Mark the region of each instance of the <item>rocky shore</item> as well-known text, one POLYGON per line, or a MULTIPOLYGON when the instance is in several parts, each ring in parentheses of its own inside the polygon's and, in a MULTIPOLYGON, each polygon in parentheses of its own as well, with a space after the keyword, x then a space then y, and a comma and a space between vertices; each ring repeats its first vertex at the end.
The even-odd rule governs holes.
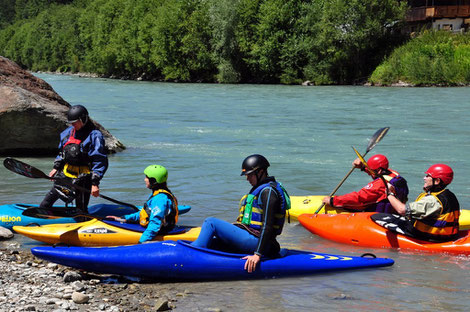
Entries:
MULTIPOLYGON (((111 311, 115 312, 124 311, 165 311, 177 309, 179 304, 190 299, 192 292, 186 288, 192 284, 177 283, 150 283, 109 275, 94 274, 83 272, 35 258, 28 250, 19 249, 19 244, 13 243, 4 248, 0 248, 0 262, 2 270, 0 277, 0 311, 52 311, 56 312, 67 311, 111 311)), ((210 309, 204 311, 221 311, 218 309, 210 309)), ((186 309, 189 303, 185 303, 186 309)))

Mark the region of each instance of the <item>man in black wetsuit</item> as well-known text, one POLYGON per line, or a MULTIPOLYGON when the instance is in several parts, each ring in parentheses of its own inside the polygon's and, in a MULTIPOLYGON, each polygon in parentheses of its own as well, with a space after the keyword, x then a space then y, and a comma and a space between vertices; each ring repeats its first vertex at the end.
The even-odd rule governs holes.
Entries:
POLYGON ((274 177, 269 176, 267 169, 270 165, 267 159, 263 155, 254 154, 246 158, 242 164, 242 175, 246 176, 247 181, 252 185, 251 191, 240 200, 240 213, 236 223, 232 224, 216 218, 207 218, 204 222, 199 237, 192 245, 211 249, 214 241, 227 247, 233 252, 252 254, 245 256, 245 270, 251 273, 255 270, 260 261, 262 256, 275 257, 280 252, 280 246, 276 239, 277 235, 281 234, 285 219, 286 210, 290 208, 290 202, 289 197, 280 183, 276 181, 274 177))

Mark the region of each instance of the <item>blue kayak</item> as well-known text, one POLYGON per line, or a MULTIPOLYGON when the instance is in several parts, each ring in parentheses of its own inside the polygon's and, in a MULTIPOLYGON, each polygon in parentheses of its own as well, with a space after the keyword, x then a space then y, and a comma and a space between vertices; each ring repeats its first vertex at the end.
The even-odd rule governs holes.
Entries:
MULTIPOLYGON (((55 206, 49 211, 44 211, 44 214, 38 215, 28 215, 28 209, 39 210, 39 205, 29 204, 20 204, 14 204, 0 205, 0 226, 10 229, 14 226, 25 226, 31 224, 43 225, 47 224, 68 223, 82 222, 83 218, 70 217, 80 213, 75 207, 69 206, 66 210, 65 206, 55 206)), ((133 208, 126 206, 111 204, 96 204, 88 207, 89 215, 100 217, 105 217, 109 215, 122 216, 135 212, 133 208)), ((191 208, 189 205, 179 205, 179 214, 187 213, 191 208)))
POLYGON ((305 251, 282 249, 279 258, 263 258, 255 272, 249 273, 244 270, 245 260, 241 259, 246 255, 229 253, 196 247, 185 241, 165 241, 136 245, 113 247, 67 247, 63 246, 51 247, 35 247, 31 249, 34 256, 45 260, 78 269, 99 273, 124 275, 163 281, 186 280, 238 280, 258 278, 267 278, 303 275, 346 270, 390 266, 394 264, 394 260, 386 258, 342 256, 305 251))

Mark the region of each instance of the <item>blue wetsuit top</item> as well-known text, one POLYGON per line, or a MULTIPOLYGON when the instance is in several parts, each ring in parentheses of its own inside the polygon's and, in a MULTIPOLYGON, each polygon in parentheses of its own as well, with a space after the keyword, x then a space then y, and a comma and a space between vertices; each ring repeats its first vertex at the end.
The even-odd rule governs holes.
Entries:
MULTIPOLYGON (((149 223, 146 229, 143 233, 139 241, 141 243, 154 239, 158 234, 162 226, 162 223, 166 215, 168 215, 171 209, 175 206, 169 196, 163 193, 160 193, 155 196, 151 195, 147 202, 148 207, 150 208, 151 212, 149 219, 149 223)), ((140 211, 131 214, 125 215, 124 218, 128 223, 139 223, 140 219, 140 211)))

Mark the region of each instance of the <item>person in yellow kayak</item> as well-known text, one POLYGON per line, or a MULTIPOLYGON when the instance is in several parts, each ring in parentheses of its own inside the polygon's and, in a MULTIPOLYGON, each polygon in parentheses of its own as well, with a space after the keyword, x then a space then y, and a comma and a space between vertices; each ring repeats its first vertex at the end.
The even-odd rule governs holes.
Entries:
POLYGON ((425 173, 423 190, 425 191, 419 195, 415 202, 405 204, 396 198, 394 186, 390 185, 386 194, 391 204, 399 214, 399 215, 381 213, 372 215, 371 218, 378 224, 392 231, 408 236, 428 241, 446 241, 455 240, 458 235, 459 227, 460 205, 455 195, 446 187, 452 182, 454 174, 452 168, 444 164, 434 164, 425 173))
POLYGON ((245 176, 252 187, 249 193, 240 200, 240 212, 237 222, 233 224, 213 217, 207 218, 203 223, 199 237, 191 245, 206 248, 214 248, 218 243, 229 251, 250 254, 242 258, 246 261, 244 268, 250 273, 256 270, 262 256, 275 257, 280 252, 280 246, 275 237, 281 234, 285 220, 286 210, 290 208, 290 198, 280 183, 276 181, 274 177, 268 175, 267 169, 270 165, 268 161, 264 156, 257 154, 249 155, 243 162, 241 176, 245 176))
POLYGON ((355 159, 353 163, 354 166, 364 171, 374 179, 374 180, 357 192, 352 192, 347 194, 331 197, 327 196, 322 199, 324 203, 336 208, 343 208, 348 210, 390 213, 395 212, 386 195, 387 182, 395 186, 397 198, 405 204, 409 191, 406 180, 397 172, 389 168, 389 162, 386 156, 378 154, 369 158, 367 165, 372 171, 365 167, 359 158, 355 159))
POLYGON ((61 133, 59 145, 59 153, 54 162, 53 168, 49 175, 51 177, 56 177, 68 180, 74 184, 89 190, 89 192, 85 192, 63 184, 59 181, 55 182, 53 187, 41 202, 40 208, 49 209, 59 198, 67 204, 71 203, 75 198, 76 207, 86 213, 90 197, 90 193, 95 197, 99 197, 99 185, 108 167, 108 161, 103 134, 98 130, 90 119, 87 109, 81 105, 75 105, 70 107, 67 113, 67 119, 70 126, 61 133))
POLYGON ((137 223, 146 228, 138 242, 141 243, 152 240, 160 233, 167 233, 175 227, 178 219, 178 203, 176 198, 170 190, 167 185, 168 172, 166 168, 160 165, 150 165, 144 170, 146 187, 152 191, 151 195, 140 211, 120 217, 114 216, 106 216, 108 218, 129 223, 137 223))

